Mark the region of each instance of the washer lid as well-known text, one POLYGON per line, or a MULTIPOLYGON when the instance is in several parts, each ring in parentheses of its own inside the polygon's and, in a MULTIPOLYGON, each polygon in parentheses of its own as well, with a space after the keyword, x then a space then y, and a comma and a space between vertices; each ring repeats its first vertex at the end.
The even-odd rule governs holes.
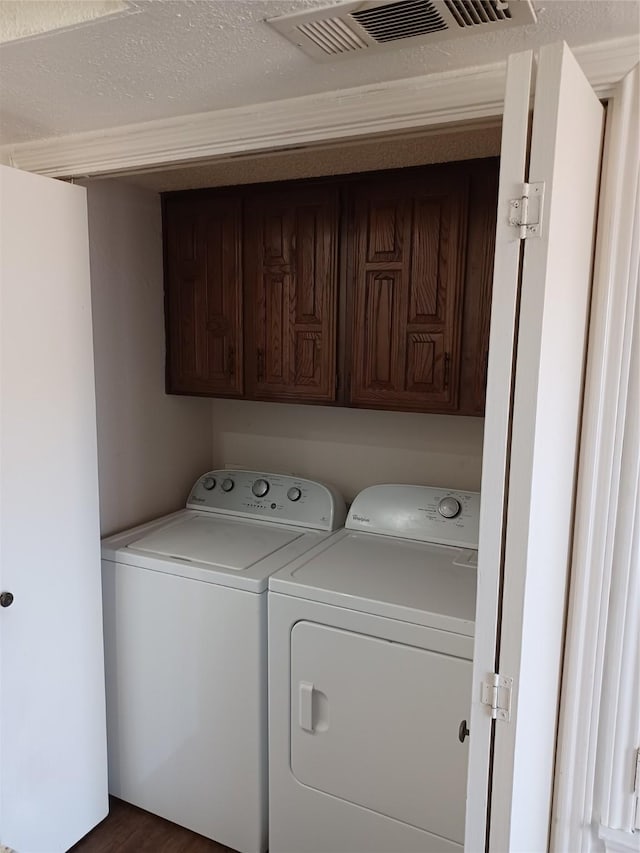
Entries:
POLYGON ((250 523, 225 517, 215 516, 190 515, 127 544, 127 548, 146 553, 206 564, 235 571, 243 571, 301 536, 302 532, 271 525, 250 523))
POLYGON ((269 583, 269 590, 472 636, 474 632, 476 586, 475 551, 429 544, 383 535, 342 530, 271 577, 269 583))

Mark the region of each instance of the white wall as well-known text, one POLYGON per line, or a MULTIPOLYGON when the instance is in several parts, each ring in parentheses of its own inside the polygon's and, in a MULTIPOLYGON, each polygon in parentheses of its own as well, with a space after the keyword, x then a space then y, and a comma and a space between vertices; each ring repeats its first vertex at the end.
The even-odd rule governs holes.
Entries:
POLYGON ((479 490, 480 485, 483 427, 483 418, 460 417, 243 401, 213 400, 213 458, 215 467, 234 466, 296 474, 325 480, 336 485, 349 501, 364 487, 375 483, 392 482, 441 485, 455 488, 479 490))
POLYGON ((96 181, 87 183, 96 381, 101 528, 103 536, 181 507, 193 482, 211 463, 211 401, 166 395, 164 391, 165 360, 161 218, 160 197, 154 193, 113 181, 96 181))

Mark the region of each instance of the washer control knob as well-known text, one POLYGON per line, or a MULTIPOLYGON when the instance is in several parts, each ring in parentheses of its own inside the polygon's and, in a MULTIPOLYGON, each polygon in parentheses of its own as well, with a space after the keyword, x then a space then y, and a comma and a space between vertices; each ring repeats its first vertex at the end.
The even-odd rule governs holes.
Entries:
POLYGON ((215 488, 216 482, 215 478, 211 477, 205 477, 202 484, 205 489, 210 491, 215 488))
POLYGON ((265 496, 269 490, 269 484, 266 480, 262 479, 257 479, 252 486, 252 491, 255 496, 260 498, 265 496))
POLYGON ((441 500, 438 505, 438 511, 443 517, 448 519, 457 517, 461 511, 461 504, 456 498, 450 497, 446 497, 441 500))
POLYGON ((229 492, 233 490, 234 486, 234 481, 229 478, 225 478, 222 483, 221 487, 224 492, 229 492))
POLYGON ((290 501, 295 502, 301 499, 302 493, 299 487, 291 487, 287 492, 287 496, 290 501))

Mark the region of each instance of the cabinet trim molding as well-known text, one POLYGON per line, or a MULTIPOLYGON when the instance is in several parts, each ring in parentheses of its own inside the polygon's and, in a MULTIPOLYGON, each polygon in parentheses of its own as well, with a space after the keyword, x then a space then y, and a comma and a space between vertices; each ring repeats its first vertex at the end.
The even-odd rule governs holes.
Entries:
MULTIPOLYGON (((405 134, 430 128, 439 133, 443 125, 472 121, 493 124, 502 116, 506 65, 504 61, 470 69, 463 69, 252 105, 153 121, 0 147, 0 162, 52 177, 115 176, 132 171, 153 171, 176 165, 259 152, 285 150, 292 147, 326 145, 339 140, 360 139, 383 133, 405 134)), ((598 96, 609 97, 615 85, 637 61, 639 41, 636 35, 577 47, 575 53, 598 96)))

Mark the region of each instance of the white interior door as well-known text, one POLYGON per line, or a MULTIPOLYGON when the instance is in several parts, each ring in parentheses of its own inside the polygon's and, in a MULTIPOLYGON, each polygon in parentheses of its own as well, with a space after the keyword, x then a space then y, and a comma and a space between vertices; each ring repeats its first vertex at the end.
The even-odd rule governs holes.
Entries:
POLYGON ((0 842, 23 853, 53 853, 67 849, 108 813, 95 405, 86 198, 85 189, 0 165, 0 590, 13 595, 12 604, 0 608, 0 842))
POLYGON ((510 198, 517 199, 518 174, 525 169, 531 58, 525 53, 510 60, 504 118, 482 488, 478 594, 465 849, 546 851, 548 844, 567 582, 569 566, 584 359, 604 110, 567 46, 561 43, 541 48, 537 70, 527 181, 544 184, 539 234, 529 236, 520 247, 520 228, 508 225, 510 198), (492 671, 513 679, 510 721, 492 720, 490 708, 481 702, 483 680, 492 671))

